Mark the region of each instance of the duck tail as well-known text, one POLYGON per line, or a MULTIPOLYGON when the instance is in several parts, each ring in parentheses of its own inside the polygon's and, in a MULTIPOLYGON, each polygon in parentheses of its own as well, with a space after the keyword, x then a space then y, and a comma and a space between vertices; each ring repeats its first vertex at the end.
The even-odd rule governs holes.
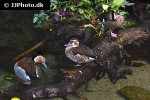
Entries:
POLYGON ((91 60, 97 60, 97 56, 93 56, 88 58, 91 60))

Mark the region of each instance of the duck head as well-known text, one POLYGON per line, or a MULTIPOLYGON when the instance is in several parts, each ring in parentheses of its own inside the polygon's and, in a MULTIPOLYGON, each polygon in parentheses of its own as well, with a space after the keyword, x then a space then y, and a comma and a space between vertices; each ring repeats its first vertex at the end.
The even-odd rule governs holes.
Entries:
POLYGON ((69 47, 78 47, 79 45, 79 40, 75 38, 74 38, 70 40, 69 43, 64 45, 64 46, 69 47))
POLYGON ((35 63, 38 63, 43 64, 44 67, 47 68, 47 66, 45 62, 46 60, 43 56, 39 55, 38 56, 34 58, 35 63))

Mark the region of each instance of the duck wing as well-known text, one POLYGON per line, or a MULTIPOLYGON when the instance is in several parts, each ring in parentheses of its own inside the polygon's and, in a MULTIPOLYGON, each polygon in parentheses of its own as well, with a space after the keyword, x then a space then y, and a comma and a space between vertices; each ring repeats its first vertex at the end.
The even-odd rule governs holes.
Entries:
POLYGON ((23 59, 18 62, 18 65, 23 67, 21 68, 24 69, 27 75, 31 76, 36 77, 36 73, 37 67, 34 61, 30 58, 26 59, 23 59))
POLYGON ((107 22, 102 22, 103 26, 106 28, 111 29, 118 28, 118 25, 116 21, 105 21, 107 22))
POLYGON ((76 47, 72 49, 72 53, 75 55, 79 54, 82 55, 89 56, 90 57, 94 57, 94 59, 96 55, 95 54, 93 50, 87 46, 85 45, 81 45, 78 47, 76 47))
POLYGON ((19 66, 15 66, 14 69, 15 72, 17 76, 21 78, 21 79, 25 81, 30 80, 30 78, 27 74, 24 69, 19 66))

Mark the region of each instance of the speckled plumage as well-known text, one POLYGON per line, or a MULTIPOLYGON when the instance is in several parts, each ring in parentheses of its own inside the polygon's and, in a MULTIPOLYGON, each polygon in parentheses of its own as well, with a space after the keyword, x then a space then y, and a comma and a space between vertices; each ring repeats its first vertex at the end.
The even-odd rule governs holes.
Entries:
POLYGON ((65 46, 67 46, 65 50, 65 53, 68 58, 77 63, 81 64, 82 63, 86 63, 97 59, 94 58, 96 57, 94 51, 90 48, 85 45, 83 45, 79 44, 79 40, 77 39, 71 39, 70 42, 65 46))

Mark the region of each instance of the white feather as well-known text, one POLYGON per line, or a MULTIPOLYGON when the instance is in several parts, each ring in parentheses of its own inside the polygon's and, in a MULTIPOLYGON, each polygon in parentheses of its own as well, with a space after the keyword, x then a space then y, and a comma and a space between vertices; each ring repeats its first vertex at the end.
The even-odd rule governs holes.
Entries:
POLYGON ((25 81, 32 80, 30 78, 26 73, 24 69, 22 69, 19 65, 18 67, 18 63, 16 63, 14 67, 14 70, 17 76, 23 80, 25 81))

